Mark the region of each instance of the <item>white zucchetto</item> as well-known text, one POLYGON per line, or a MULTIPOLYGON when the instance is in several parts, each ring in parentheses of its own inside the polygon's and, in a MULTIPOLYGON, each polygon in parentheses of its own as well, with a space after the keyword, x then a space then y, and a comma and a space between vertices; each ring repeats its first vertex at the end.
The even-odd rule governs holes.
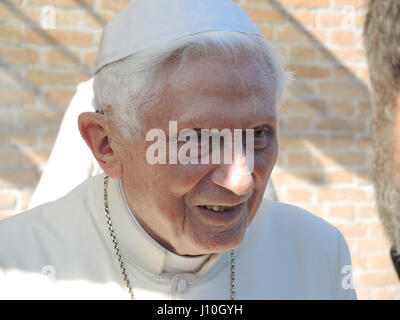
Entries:
POLYGON ((236 4, 229 0, 133 0, 104 27, 99 49, 93 70, 94 74, 104 66, 159 44, 193 34, 210 31, 235 31, 250 34, 263 35, 243 9, 236 4))

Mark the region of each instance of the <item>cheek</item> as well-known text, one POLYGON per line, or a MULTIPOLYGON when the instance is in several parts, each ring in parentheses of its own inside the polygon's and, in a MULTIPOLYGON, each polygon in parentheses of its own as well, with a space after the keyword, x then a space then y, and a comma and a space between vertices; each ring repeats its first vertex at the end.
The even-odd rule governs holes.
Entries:
POLYGON ((186 165, 179 164, 175 165, 168 165, 164 166, 164 170, 168 172, 169 182, 168 189, 173 193, 177 195, 183 195, 187 193, 198 185, 207 174, 209 171, 209 166, 205 165, 193 164, 194 165, 188 164, 186 165), (173 183, 170 182, 173 181, 173 183))
POLYGON ((254 174, 255 180, 256 185, 262 183, 266 184, 270 176, 271 172, 275 165, 277 159, 278 153, 278 146, 277 142, 273 142, 275 143, 271 144, 266 148, 260 151, 256 151, 254 157, 254 174))

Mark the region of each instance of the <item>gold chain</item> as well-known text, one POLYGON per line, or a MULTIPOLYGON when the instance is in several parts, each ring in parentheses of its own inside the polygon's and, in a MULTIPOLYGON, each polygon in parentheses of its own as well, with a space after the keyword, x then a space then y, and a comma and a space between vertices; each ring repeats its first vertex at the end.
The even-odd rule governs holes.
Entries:
MULTIPOLYGON (((130 295, 131 300, 135 300, 134 292, 133 291, 129 280, 126 271, 123 260, 121 255, 119 246, 113 228, 110 214, 109 210, 108 199, 108 185, 109 177, 105 175, 104 180, 104 199, 105 215, 107 224, 110 234, 110 236, 114 246, 116 256, 118 260, 123 279, 126 286, 130 295)), ((236 278, 235 257, 235 253, 234 249, 230 250, 231 270, 231 292, 230 299, 233 300, 235 299, 236 291, 236 278)))

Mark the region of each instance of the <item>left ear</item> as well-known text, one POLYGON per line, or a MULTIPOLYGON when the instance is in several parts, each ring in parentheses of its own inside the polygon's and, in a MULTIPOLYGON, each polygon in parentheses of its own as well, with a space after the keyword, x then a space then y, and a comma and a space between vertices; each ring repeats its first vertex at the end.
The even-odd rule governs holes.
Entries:
POLYGON ((100 166, 106 174, 112 178, 119 178, 122 174, 122 165, 119 156, 110 144, 110 136, 108 130, 106 116, 103 114, 91 112, 86 112, 79 115, 78 122, 80 132, 82 137, 86 142, 100 166))

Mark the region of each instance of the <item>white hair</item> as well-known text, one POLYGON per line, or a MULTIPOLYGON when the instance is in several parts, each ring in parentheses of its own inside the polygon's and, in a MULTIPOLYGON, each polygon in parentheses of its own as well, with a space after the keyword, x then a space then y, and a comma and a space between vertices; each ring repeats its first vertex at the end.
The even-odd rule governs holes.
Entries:
POLYGON ((119 128, 123 136, 128 139, 133 139, 141 130, 141 117, 145 111, 156 104, 162 93, 165 78, 174 66, 178 70, 193 56, 204 58, 211 57, 223 60, 233 65, 244 53, 253 56, 266 67, 266 72, 274 77, 276 102, 279 106, 290 78, 290 74, 286 69, 281 55, 264 37, 257 35, 250 35, 238 32, 228 31, 211 31, 183 37, 137 53, 105 66, 98 71, 94 78, 94 103, 96 109, 106 113, 119 128))

